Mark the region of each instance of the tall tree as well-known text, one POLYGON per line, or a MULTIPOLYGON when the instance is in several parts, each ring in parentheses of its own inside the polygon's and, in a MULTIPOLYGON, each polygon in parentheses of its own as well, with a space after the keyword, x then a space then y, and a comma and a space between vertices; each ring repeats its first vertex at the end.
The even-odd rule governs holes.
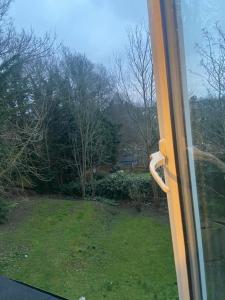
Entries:
POLYGON ((74 165, 80 180, 82 192, 82 196, 85 197, 86 191, 87 177, 88 171, 92 179, 95 167, 104 160, 103 140, 102 129, 103 131, 102 113, 107 103, 111 96, 111 86, 104 69, 93 65, 85 56, 72 54, 68 51, 64 49, 64 62, 63 60, 64 75, 67 82, 69 94, 68 95, 68 102, 74 117, 70 127, 70 138, 72 142, 74 165))
MULTIPOLYGON (((127 105, 129 115, 135 124, 142 139, 145 150, 145 155, 146 167, 148 166, 150 155, 154 150, 156 146, 156 142, 158 141, 158 129, 155 96, 155 86, 153 70, 152 51, 150 41, 149 32, 139 26, 128 31, 128 44, 124 58, 117 58, 116 62, 117 70, 117 76, 118 90, 122 100, 131 105, 127 105)), ((156 184, 152 180, 152 186, 154 194, 154 202, 157 207, 159 204, 158 193, 156 184)))
POLYGON ((123 101, 124 101, 132 105, 127 105, 128 113, 136 125, 140 135, 142 137, 145 148, 146 156, 146 163, 148 165, 149 157, 153 149, 158 138, 157 133, 157 128, 155 98, 155 87, 152 60, 152 54, 150 42, 149 33, 139 26, 133 30, 131 29, 128 33, 128 45, 126 49, 125 57, 116 59, 117 71, 117 79, 119 93, 123 101))
POLYGON ((0 168, 0 186, 1 192, 4 192, 8 186, 15 185, 19 185, 23 186, 24 182, 28 182, 31 176, 39 176, 40 174, 35 166, 32 162, 33 157, 38 154, 40 140, 42 139, 42 133, 43 109, 39 110, 31 109, 32 95, 29 84, 28 75, 28 67, 31 62, 39 56, 43 56, 47 54, 52 44, 48 36, 42 39, 38 39, 31 33, 28 34, 23 31, 17 35, 12 23, 7 19, 7 13, 11 1, 1 0, 0 3, 0 104, 0 117, 1 121, 0 138, 1 157, 0 168))

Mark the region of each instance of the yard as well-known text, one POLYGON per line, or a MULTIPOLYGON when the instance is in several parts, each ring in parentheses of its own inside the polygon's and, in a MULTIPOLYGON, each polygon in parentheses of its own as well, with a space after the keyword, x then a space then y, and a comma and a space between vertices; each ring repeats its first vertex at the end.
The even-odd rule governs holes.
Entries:
POLYGON ((107 299, 111 300, 178 299, 176 280, 169 227, 166 217, 149 211, 138 213, 130 208, 120 208, 92 201, 79 201, 58 199, 49 197, 38 198, 34 197, 29 199, 25 198, 18 201, 10 216, 9 222, 0 226, 0 274, 16 279, 72 300, 78 300, 81 296, 85 296, 87 300, 94 300, 107 299))

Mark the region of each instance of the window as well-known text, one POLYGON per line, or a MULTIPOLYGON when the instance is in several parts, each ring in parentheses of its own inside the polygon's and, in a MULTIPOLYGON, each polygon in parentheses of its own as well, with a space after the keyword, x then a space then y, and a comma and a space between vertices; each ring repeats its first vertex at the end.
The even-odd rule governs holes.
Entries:
POLYGON ((167 193, 173 242, 180 299, 222 299, 225 295, 224 285, 225 275, 224 263, 225 253, 225 234, 224 219, 225 215, 224 170, 224 143, 223 138, 224 106, 225 102, 223 86, 224 78, 224 21, 221 13, 224 8, 224 3, 212 1, 188 1, 149 1, 151 31, 157 90, 157 97, 160 128, 160 150, 159 154, 152 163, 152 171, 160 185, 167 188, 167 193), (166 183, 154 173, 159 165, 164 165, 166 183))

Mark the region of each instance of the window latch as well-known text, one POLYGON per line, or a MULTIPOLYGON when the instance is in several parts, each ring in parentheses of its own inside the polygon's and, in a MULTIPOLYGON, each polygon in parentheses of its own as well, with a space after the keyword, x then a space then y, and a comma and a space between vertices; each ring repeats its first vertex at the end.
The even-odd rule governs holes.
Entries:
POLYGON ((150 157, 150 164, 149 166, 150 172, 152 176, 158 184, 162 190, 166 193, 170 192, 169 191, 169 187, 165 184, 163 180, 158 173, 157 170, 160 167, 165 166, 165 156, 160 152, 162 151, 160 151, 153 153, 150 157))

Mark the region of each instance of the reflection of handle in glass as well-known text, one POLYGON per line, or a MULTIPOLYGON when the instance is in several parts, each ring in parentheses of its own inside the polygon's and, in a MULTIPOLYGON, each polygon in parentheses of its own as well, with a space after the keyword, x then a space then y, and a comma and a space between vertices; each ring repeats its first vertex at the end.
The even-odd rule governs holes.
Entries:
POLYGON ((157 169, 160 167, 165 165, 165 158, 160 151, 157 152, 151 155, 150 159, 151 159, 149 167, 150 171, 151 174, 162 190, 166 193, 170 192, 169 191, 169 187, 164 183, 162 179, 157 172, 157 169))

